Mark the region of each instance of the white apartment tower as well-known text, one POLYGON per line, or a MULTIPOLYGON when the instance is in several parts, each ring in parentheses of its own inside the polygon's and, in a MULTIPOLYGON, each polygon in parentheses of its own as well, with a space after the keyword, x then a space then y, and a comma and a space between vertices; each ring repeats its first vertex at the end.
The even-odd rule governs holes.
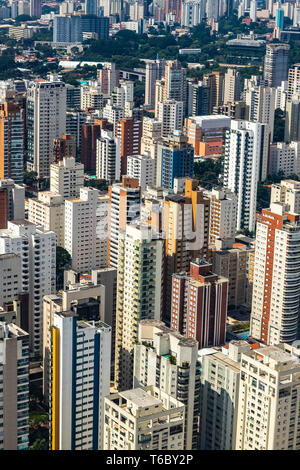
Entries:
POLYGON ((300 450, 300 435, 298 429, 298 424, 300 420, 300 366, 299 349, 285 344, 264 347, 243 353, 241 357, 241 372, 235 450, 300 450))
POLYGON ((209 243, 213 246, 215 243, 216 239, 234 239, 236 227, 237 199, 236 201, 236 195, 227 189, 213 189, 204 193, 210 198, 210 208, 209 239, 209 243))
POLYGON ((224 186, 229 189, 237 195, 237 230, 246 229, 253 232, 255 229, 255 220, 257 193, 257 185, 259 181, 263 181, 267 175, 267 170, 269 143, 269 128, 267 124, 255 123, 248 121, 231 121, 231 129, 226 132, 224 172, 224 186))
POLYGON ((287 206, 287 210, 292 213, 296 214, 300 214, 300 182, 292 180, 283 180, 279 183, 273 184, 271 190, 271 203, 276 202, 280 202, 287 206))
POLYGON ((42 300, 44 295, 50 294, 56 292, 56 233, 43 230, 43 228, 25 220, 15 220, 8 223, 8 228, 0 231, 0 253, 14 253, 22 258, 22 292, 29 292, 29 329, 31 354, 34 356, 41 356, 42 352, 43 324, 43 309, 42 300))
POLYGON ((176 131, 182 131, 183 127, 184 109, 184 104, 182 101, 168 100, 165 102, 159 102, 158 105, 157 120, 162 123, 162 137, 167 138, 171 133, 171 135, 176 131))
POLYGON ((104 397, 109 394, 110 374, 111 328, 102 322, 91 322, 81 321, 71 312, 54 313, 51 344, 50 403, 50 443, 52 450, 99 450, 103 448, 104 397))
POLYGON ((185 426, 184 449, 187 450, 197 449, 199 417, 200 391, 200 364, 198 361, 198 344, 196 340, 192 338, 187 338, 175 331, 165 326, 163 322, 152 320, 144 320, 139 323, 138 330, 138 341, 134 347, 134 387, 147 386, 156 386, 162 391, 181 401, 185 406, 185 426))
POLYGON ((28 155, 27 166, 28 170, 37 172, 38 177, 50 177, 50 166, 53 160, 53 139, 59 137, 66 132, 66 88, 64 83, 59 81, 50 81, 40 80, 35 82, 27 89, 27 147, 28 155))
POLYGON ((50 167, 50 191, 61 195, 65 198, 72 197, 78 197, 80 192, 80 187, 84 187, 84 166, 82 163, 76 162, 74 157, 68 157, 56 163, 52 163, 50 167))
POLYGON ((150 61, 146 63, 146 71, 145 94, 145 105, 150 107, 154 110, 155 102, 155 87, 156 81, 161 79, 164 75, 165 59, 158 59, 154 61, 150 61))
POLYGON ((240 98, 240 89, 241 85, 240 80, 240 76, 239 72, 235 69, 231 69, 229 68, 226 73, 225 75, 224 90, 224 104, 231 103, 234 101, 238 101, 240 98))
POLYGON ((66 199, 65 204, 65 240, 64 247, 70 254, 72 258, 72 269, 81 272, 89 271, 99 268, 106 267, 108 262, 108 234, 107 229, 109 200, 107 195, 101 195, 97 189, 84 187, 80 189, 80 198, 66 199))
POLYGON ((127 157, 127 176, 138 179, 139 183, 142 191, 146 190, 146 186, 151 186, 154 184, 155 172, 155 160, 150 157, 150 153, 145 155, 135 155, 127 157))

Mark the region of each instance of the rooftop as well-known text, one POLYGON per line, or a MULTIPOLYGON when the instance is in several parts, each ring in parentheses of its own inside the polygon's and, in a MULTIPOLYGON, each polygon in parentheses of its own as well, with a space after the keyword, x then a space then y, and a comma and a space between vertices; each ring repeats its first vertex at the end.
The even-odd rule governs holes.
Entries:
POLYGON ((150 406, 160 405, 162 401, 149 394, 144 390, 141 388, 135 388, 137 389, 133 389, 119 393, 120 396, 131 402, 139 408, 152 407, 150 406))

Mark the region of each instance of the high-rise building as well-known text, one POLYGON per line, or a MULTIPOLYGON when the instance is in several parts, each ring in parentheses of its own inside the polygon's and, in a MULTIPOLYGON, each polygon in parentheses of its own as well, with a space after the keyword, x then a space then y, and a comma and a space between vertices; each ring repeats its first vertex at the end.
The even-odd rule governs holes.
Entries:
POLYGON ((250 331, 252 336, 265 344, 277 344, 281 342, 291 343, 298 338, 300 288, 300 271, 299 267, 300 261, 300 230, 299 215, 287 211, 285 206, 281 203, 271 203, 271 207, 262 211, 261 217, 257 223, 254 275, 250 331))
POLYGON ((257 4, 256 0, 251 0, 250 3, 250 12, 249 16, 252 22, 255 23, 257 20, 257 4))
POLYGON ((53 160, 53 140, 61 135, 66 133, 66 90, 64 82, 56 81, 54 77, 53 81, 40 80, 35 82, 28 88, 27 95, 27 164, 28 170, 37 172, 39 177, 50 177, 50 166, 53 160))
POLYGON ((199 357, 201 364, 201 378, 200 431, 199 446, 201 450, 231 450, 235 447, 240 378, 240 366, 241 354, 250 350, 253 345, 251 345, 245 341, 232 341, 224 347, 206 348, 199 351, 199 357))
POLYGON ((26 220, 15 220, 8 223, 8 228, 0 231, 0 254, 13 253, 20 256, 22 261, 22 291, 29 294, 29 324, 30 344, 31 354, 36 357, 40 357, 42 353, 43 324, 42 305, 43 296, 49 294, 54 293, 56 289, 56 233, 49 231, 44 231, 41 226, 37 226, 26 220))
POLYGON ((236 101, 240 99, 240 89, 241 85, 240 80, 240 76, 239 72, 235 69, 231 69, 229 68, 226 73, 225 75, 224 86, 224 104, 226 104, 230 102, 236 101))
POLYGON ((284 137, 284 142, 299 141, 300 139, 300 93, 296 95, 293 95, 290 101, 287 101, 286 106, 285 128, 284 137))
POLYGON ((268 124, 255 123, 248 121, 231 121, 231 128, 226 133, 224 172, 224 186, 229 189, 237 195, 237 230, 246 229, 253 232, 255 229, 255 221, 257 194, 257 185, 259 181, 263 181, 267 175, 267 170, 269 146, 269 129, 268 124))
POLYGON ((248 106, 249 112, 249 120, 255 122, 264 123, 269 124, 271 135, 271 140, 273 140, 274 121, 274 117, 276 101, 276 88, 271 88, 257 83, 256 80, 249 80, 246 88, 244 93, 246 105, 248 106))
POLYGON ((109 235, 109 247, 108 252, 109 262, 109 266, 116 268, 118 267, 119 235, 120 230, 124 230, 127 224, 140 217, 141 189, 140 189, 138 180, 133 178, 127 178, 123 176, 122 179, 122 183, 116 183, 109 187, 108 191, 109 197, 109 221, 108 225, 109 235))
POLYGON ((147 319, 160 320, 162 311, 163 265, 164 258, 163 249, 163 239, 157 238, 149 225, 126 225, 125 230, 121 230, 119 234, 118 275, 116 334, 115 373, 115 382, 118 390, 126 390, 133 384, 133 356, 134 344, 138 336, 138 324, 140 320, 147 319))
POLYGON ((57 163, 57 162, 61 161, 65 158, 76 158, 76 135, 64 134, 60 137, 54 139, 53 146, 53 162, 57 163))
POLYGON ((264 61, 264 79, 267 86, 271 87, 275 87, 280 86, 282 81, 287 80, 288 76, 288 57, 290 46, 287 44, 273 43, 275 44, 267 44, 266 49, 266 53, 264 61))
POLYGON ((273 175, 280 173, 285 177, 288 177, 292 175, 300 173, 300 145, 299 141, 295 141, 288 144, 284 142, 280 142, 274 143, 270 145, 270 152, 269 159, 268 174, 273 175))
POLYGON ((210 191, 206 191, 205 194, 210 198, 210 212, 209 235, 209 245, 214 246, 217 239, 234 239, 236 227, 236 221, 237 203, 235 194, 227 189, 213 189, 210 191))
POLYGON ((275 22, 275 26, 281 30, 283 30, 284 24, 284 9, 282 8, 277 8, 276 13, 275 22))
POLYGON ((64 16, 55 15, 53 23, 53 42, 56 43, 64 42, 69 43, 78 43, 83 41, 83 33, 94 33, 97 35, 97 39, 107 39, 109 32, 109 18, 105 17, 99 17, 91 15, 62 15, 64 16))
POLYGON ((96 162, 96 174, 97 178, 104 179, 112 183, 116 181, 120 180, 121 170, 121 157, 120 138, 114 136, 112 131, 105 131, 101 130, 101 137, 97 139, 96 162))
POLYGON ((118 86, 119 84, 119 76, 120 72, 116 67, 115 63, 104 63, 106 64, 102 64, 102 68, 98 69, 97 72, 97 78, 101 86, 101 92, 104 94, 102 95, 106 95, 110 96, 114 88, 118 86))
POLYGON ((164 75, 163 79, 164 83, 163 88, 163 101, 172 100, 181 101, 186 103, 186 70, 181 67, 181 63, 178 61, 166 61, 164 75))
POLYGON ((9 220, 20 219, 24 219, 25 215, 25 187, 20 185, 16 185, 12 179, 0 180, 0 229, 7 228, 7 223, 9 220))
POLYGON ((168 139, 158 143, 157 148, 157 162, 156 185, 159 186, 172 189, 174 182, 174 178, 179 177, 193 177, 194 149, 188 142, 186 136, 178 132, 174 132, 168 139))
POLYGON ((210 89, 210 94, 209 113, 211 114, 213 110, 214 106, 219 106, 223 104, 224 86, 224 73, 222 72, 214 72, 210 73, 203 76, 203 80, 210 89))
POLYGON ((154 61, 148 61, 146 64, 145 90, 145 105, 151 107, 153 110, 155 106, 155 85, 157 80, 161 80, 164 74, 165 66, 165 59, 158 59, 154 61))
POLYGON ((195 155, 211 156, 212 155, 222 155, 225 137, 225 133, 230 127, 231 119, 228 117, 221 114, 216 115, 206 115, 189 117, 185 119, 185 132, 188 138, 188 143, 194 147, 195 155))
POLYGON ((38 193, 38 198, 29 198, 28 203, 28 220, 34 224, 39 226, 43 226, 44 230, 56 232, 57 238, 57 245, 64 247, 64 198, 59 194, 48 191, 43 191, 38 193))
POLYGON ((294 95, 298 95, 300 92, 300 63, 295 63, 297 64, 293 64, 291 68, 289 68, 288 75, 288 83, 287 98, 290 102, 293 96, 294 95))
POLYGON ((157 120, 162 123, 162 137, 166 138, 174 133, 174 131, 182 131, 183 127, 184 109, 184 104, 182 101, 168 100, 167 101, 158 103, 157 120))
POLYGON ((104 450, 151 450, 157 449, 174 450, 184 450, 184 431, 185 407, 183 403, 163 391, 158 387, 150 386, 149 387, 137 388, 113 394, 105 398, 104 425, 104 450))
POLYGON ((139 185, 142 191, 146 190, 146 186, 151 186, 154 184, 155 174, 155 160, 151 158, 149 154, 144 155, 133 155, 127 157, 127 176, 138 179, 139 185))
POLYGON ((184 450, 198 449, 199 410, 200 400, 200 364, 198 361, 198 346, 197 341, 191 338, 186 338, 175 331, 166 327, 163 322, 152 320, 143 320, 139 323, 138 330, 138 340, 134 347, 134 387, 147 386, 156 386, 162 391, 181 401, 185 405, 184 450))
POLYGON ((17 184, 23 184, 24 155, 25 151, 24 143, 25 121, 25 114, 18 102, 11 101, 7 101, 0 105, 0 179, 12 179, 17 184))
POLYGON ((0 281, 0 306, 12 302, 18 298, 18 294, 22 291, 22 262, 21 257, 13 253, 9 253, 5 254, 0 254, 0 270, 1 274, 0 281))
POLYGON ((89 85, 85 85, 81 86, 81 99, 80 106, 82 110, 89 109, 94 109, 102 112, 104 104, 103 95, 101 87, 99 82, 89 81, 89 85))
POLYGON ((196 116, 207 115, 209 114, 210 92, 210 88, 202 82, 200 81, 196 84, 188 82, 188 116, 196 116))
POLYGON ((280 202, 286 206, 288 211, 294 214, 300 214, 300 182, 292 180, 282 180, 280 183, 272 184, 271 191, 271 196, 270 201, 271 203, 276 202, 280 202))
POLYGON ((1 411, 0 430, 1 434, 0 445, 1 450, 29 450, 29 337, 28 333, 12 323, 8 324, 4 322, 0 322, 0 346, 1 354, 0 358, 1 384, 0 398, 1 400, 1 411))
POLYGON ((85 0, 85 13, 88 15, 93 15, 97 16, 98 11, 96 10, 98 9, 97 4, 97 0, 85 0))
POLYGON ((76 314, 70 312, 54 313, 51 340, 50 402, 50 445, 52 450, 98 450, 103 448, 104 401, 104 397, 109 394, 110 376, 110 365, 111 331, 110 327, 102 322, 90 322, 77 320, 76 314))
POLYGON ((217 239, 215 243, 215 251, 213 251, 211 260, 213 268, 212 269, 217 275, 228 279, 228 307, 237 308, 244 306, 251 308, 252 284, 250 280, 252 265, 252 258, 254 255, 254 247, 238 242, 233 242, 233 240, 223 240, 217 239))
POLYGON ((96 172, 96 160, 97 144, 97 140, 101 134, 101 129, 99 125, 95 123, 96 124, 83 124, 81 127, 81 141, 80 160, 84 166, 84 170, 87 171, 87 170, 96 172))
POLYGON ((56 163, 52 163, 50 167, 50 191, 63 196, 63 198, 78 197, 80 192, 80 187, 84 187, 84 165, 81 163, 75 161, 75 158, 71 157, 67 158, 64 158, 56 163))
POLYGON ((107 195, 101 195, 97 189, 84 187, 80 189, 80 198, 66 199, 65 204, 65 236, 64 247, 70 254, 72 258, 72 268, 77 271, 82 272, 89 271, 100 268, 107 267, 108 261, 108 237, 107 226, 108 218, 109 200, 107 195))
POLYGON ((120 140, 121 167, 121 175, 126 175, 127 169, 127 157, 130 155, 139 155, 141 148, 142 126, 142 121, 136 120, 133 118, 129 117, 127 118, 123 118, 116 123, 115 134, 120 140))
POLYGON ((41 0, 30 0, 30 16, 34 18, 40 18, 41 14, 41 0))
POLYGON ((276 346, 268 346, 242 353, 240 370, 241 374, 240 383, 235 450, 298 450, 300 446, 300 438, 296 423, 299 418, 299 409, 298 405, 300 390, 299 374, 300 370, 299 357, 299 349, 285 344, 280 344, 276 346))
POLYGON ((197 259, 190 263, 190 272, 174 274, 172 281, 171 328, 190 338, 197 339, 200 348, 204 348, 210 346, 217 346, 225 343, 227 310, 228 280, 215 274, 211 270, 212 266, 210 263, 197 259))
POLYGON ((201 0, 184 0, 182 4, 181 19, 181 26, 193 27, 199 25, 202 21, 205 15, 205 3, 201 0))

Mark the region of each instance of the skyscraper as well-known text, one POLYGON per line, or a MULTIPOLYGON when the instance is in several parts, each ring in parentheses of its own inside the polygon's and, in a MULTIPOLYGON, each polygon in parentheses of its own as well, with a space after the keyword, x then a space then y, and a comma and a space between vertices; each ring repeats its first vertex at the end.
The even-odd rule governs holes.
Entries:
POLYGON ((115 382, 118 390, 126 390, 133 385, 133 354, 134 344, 138 336, 138 323, 143 319, 149 319, 160 320, 162 311, 163 259, 163 240, 156 237, 149 225, 126 225, 126 229, 119 232, 118 277, 117 311, 116 326, 115 382))
POLYGON ((42 300, 44 295, 54 293, 56 289, 56 233, 49 231, 44 231, 41 226, 37 226, 25 220, 15 220, 8 223, 8 228, 4 230, 0 230, 0 253, 14 253, 20 256, 22 260, 22 291, 29 294, 29 327, 31 355, 34 357, 40 357, 42 353, 43 318, 42 311, 42 300))
POLYGON ((109 187, 108 191, 109 197, 109 219, 108 223, 109 237, 108 236, 109 244, 108 254, 109 258, 109 266, 117 268, 118 264, 119 238, 119 234, 120 230, 124 230, 127 224, 140 217, 141 191, 138 180, 134 178, 129 178, 122 176, 122 183, 116 183, 109 187))
POLYGON ((155 88, 156 80, 161 80, 164 74, 165 64, 165 59, 158 59, 154 61, 150 61, 146 63, 146 70, 145 93, 145 105, 150 107, 151 106, 153 110, 155 106, 155 88))
POLYGON ((287 80, 288 72, 288 55, 290 47, 288 44, 283 44, 276 43, 272 44, 267 44, 266 49, 266 53, 264 61, 264 80, 266 81, 266 85, 270 87, 275 87, 280 86, 282 81, 287 80))
POLYGON ((101 137, 97 139, 96 160, 96 174, 97 178, 104 179, 112 183, 115 181, 120 180, 121 170, 121 159, 120 138, 114 137, 112 131, 106 131, 102 130, 101 137))
POLYGON ((29 450, 29 337, 28 333, 12 323, 8 324, 4 322, 0 322, 0 346, 1 354, 0 358, 1 384, 0 394, 1 408, 0 433, 1 431, 0 450, 29 450))
POLYGON ((265 344, 291 343, 298 338, 300 288, 300 230, 299 215, 287 211, 285 205, 281 203, 271 203, 271 207, 262 211, 261 217, 257 223, 255 258, 250 332, 252 336, 265 344))
POLYGON ((225 75, 224 88, 224 104, 226 104, 230 102, 236 101, 240 99, 240 76, 239 72, 235 69, 231 69, 229 68, 226 73, 225 75))
POLYGON ((141 320, 138 326, 138 336, 136 344, 134 346, 134 387, 147 386, 154 385, 159 387, 162 391, 183 402, 185 406, 185 418, 184 449, 190 450, 198 448, 198 442, 200 391, 200 364, 198 361, 198 346, 197 341, 192 338, 187 338, 175 331, 165 326, 163 322, 152 320, 141 320))
POLYGON ((240 383, 235 450, 298 450, 300 446, 300 438, 296 423, 299 419, 299 410, 298 405, 300 390, 299 374, 300 370, 299 359, 299 349, 285 344, 279 344, 275 346, 263 347, 242 353, 241 360, 241 378, 240 383))
POLYGON ((225 344, 227 310, 228 280, 215 274, 211 271, 212 265, 208 262, 197 259, 190 263, 190 273, 173 274, 172 285, 171 327, 185 336, 196 339, 201 349, 210 346, 216 346, 225 344))
POLYGON ((224 169, 224 186, 229 189, 237 195, 237 231, 243 228, 253 232, 255 229, 255 220, 257 193, 257 185, 259 181, 263 181, 267 175, 267 169, 269 145, 269 129, 268 124, 255 123, 248 121, 232 121, 230 130, 226 132, 225 156, 224 169))
POLYGON ((104 397, 109 394, 110 374, 110 363, 111 331, 110 327, 101 322, 93 323, 77 320, 76 314, 70 312, 54 313, 51 343, 50 400, 50 445, 52 450, 98 450, 103 448, 103 429, 104 397))
POLYGON ((53 160, 53 142, 54 138, 61 137, 61 135, 66 133, 66 88, 63 82, 57 81, 53 76, 53 81, 39 80, 34 82, 27 92, 27 164, 28 170, 37 172, 38 177, 50 177, 50 166, 53 160))
POLYGON ((5 103, 0 105, 0 179, 13 179, 16 184, 23 184, 23 173, 25 146, 24 148, 25 116, 24 110, 20 107, 19 103, 12 101, 6 101, 5 103))

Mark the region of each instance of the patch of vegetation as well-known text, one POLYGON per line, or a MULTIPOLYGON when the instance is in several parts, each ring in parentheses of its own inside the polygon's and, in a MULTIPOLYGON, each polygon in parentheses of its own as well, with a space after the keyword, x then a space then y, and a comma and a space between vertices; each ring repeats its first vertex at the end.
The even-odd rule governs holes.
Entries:
POLYGON ((213 186, 220 184, 220 176, 223 172, 223 168, 224 162, 222 156, 218 160, 214 160, 206 157, 205 161, 195 162, 194 167, 194 172, 195 178, 199 179, 200 185, 207 189, 209 189, 213 186))

